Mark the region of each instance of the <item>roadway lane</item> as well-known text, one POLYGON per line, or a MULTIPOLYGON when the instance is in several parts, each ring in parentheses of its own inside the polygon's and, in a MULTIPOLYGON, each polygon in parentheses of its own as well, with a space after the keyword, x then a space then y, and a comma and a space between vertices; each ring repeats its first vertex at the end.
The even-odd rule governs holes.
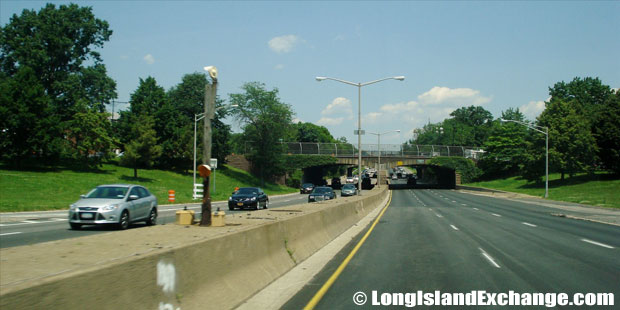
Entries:
MULTIPOLYGON (((549 214, 558 212, 554 209, 488 197, 483 197, 447 190, 394 190, 391 204, 366 241, 315 309, 371 309, 370 298, 373 290, 383 293, 433 292, 437 290, 443 293, 468 293, 475 289, 495 293, 507 293, 511 291, 526 293, 568 293, 572 300, 572 293, 614 293, 616 305, 620 302, 620 227, 556 217, 549 214), (353 295, 360 291, 366 293, 369 301, 363 308, 353 303, 353 295)), ((301 291, 285 305, 284 309, 301 309, 338 266, 351 249, 352 245, 347 248, 301 291)), ((437 309, 460 309, 464 307, 433 307, 437 309)), ((614 307, 584 307, 595 309, 610 309, 614 307)))
MULTIPOLYGON (((28 245, 44 242, 85 236, 113 231, 117 230, 112 226, 85 226, 79 230, 71 230, 67 221, 68 211, 49 211, 45 212, 35 212, 4 214, 0 215, 3 219, 0 225, 0 248, 28 245)), ((201 208, 200 204, 194 203, 171 206, 165 205, 159 205, 158 225, 173 223, 176 218, 176 211, 181 210, 183 206, 187 206, 189 210, 195 210, 199 219, 201 208)), ((304 195, 298 194, 289 195, 271 196, 269 208, 279 208, 302 203, 307 203, 307 194, 304 195)), ((211 209, 214 211, 219 207, 228 214, 253 211, 243 210, 228 211, 227 202, 214 202, 211 209)), ((146 226, 142 223, 135 223, 129 229, 134 229, 146 226)))

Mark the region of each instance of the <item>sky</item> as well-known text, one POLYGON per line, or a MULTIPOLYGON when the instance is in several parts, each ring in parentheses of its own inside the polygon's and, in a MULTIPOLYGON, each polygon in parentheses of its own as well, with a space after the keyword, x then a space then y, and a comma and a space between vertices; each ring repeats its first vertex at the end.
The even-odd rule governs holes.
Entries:
MULTIPOLYGON (((401 75, 406 77, 405 81, 388 80, 361 88, 361 115, 364 144, 376 143, 377 137, 368 133, 380 133, 398 130, 381 136, 381 144, 399 144, 412 138, 412 131, 429 122, 441 122, 455 109, 472 105, 481 106, 497 117, 508 108, 518 108, 532 121, 544 108, 544 101, 549 99, 548 88, 561 81, 569 82, 576 77, 597 77, 613 88, 620 87, 620 1, 505 1, 442 1, 434 2, 412 1, 305 1, 73 1, 79 5, 92 7, 96 17, 107 21, 114 33, 100 51, 110 77, 117 82, 118 102, 127 102, 141 80, 151 75, 167 90, 181 82, 183 75, 203 71, 203 66, 216 66, 219 73, 218 95, 227 101, 230 94, 242 92, 241 87, 246 82, 262 82, 269 91, 277 87, 281 101, 291 106, 296 120, 326 126, 335 138, 344 137, 350 142, 357 143, 358 87, 329 80, 317 82, 314 77, 322 76, 360 83, 401 75)), ((6 25, 12 16, 28 9, 40 10, 48 1, 23 1, 1 0, 0 5, 0 25, 6 25)), ((117 103, 114 109, 127 109, 127 104, 117 103)), ((227 120, 238 133, 240 127, 232 120, 227 120)), ((57 5, 69 3, 64 1, 50 1, 57 5)))

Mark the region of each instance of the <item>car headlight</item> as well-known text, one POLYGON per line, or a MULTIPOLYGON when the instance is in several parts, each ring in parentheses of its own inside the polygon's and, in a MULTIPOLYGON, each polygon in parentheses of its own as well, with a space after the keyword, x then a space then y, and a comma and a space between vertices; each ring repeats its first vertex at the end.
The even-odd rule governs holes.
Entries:
POLYGON ((249 200, 254 201, 256 200, 256 197, 250 197, 252 198, 249 200))
POLYGON ((231 201, 232 201, 232 197, 229 197, 228 200, 231 201))
POLYGON ((77 206, 73 204, 70 205, 70 210, 73 211, 75 211, 77 208, 77 206))
POLYGON ((116 204, 112 205, 110 205, 102 207, 101 210, 101 211, 105 211, 104 212, 116 210, 118 207, 118 205, 116 204))

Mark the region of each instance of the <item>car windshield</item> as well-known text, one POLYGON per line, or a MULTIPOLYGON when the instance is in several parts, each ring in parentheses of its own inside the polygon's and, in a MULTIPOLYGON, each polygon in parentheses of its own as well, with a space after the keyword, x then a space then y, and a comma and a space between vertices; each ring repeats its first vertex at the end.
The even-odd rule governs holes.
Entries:
POLYGON ((309 183, 306 183, 301 186, 305 188, 308 187, 313 187, 313 184, 309 183))
POLYGON ((112 187, 107 186, 103 187, 98 187, 85 196, 85 198, 93 198, 114 199, 123 199, 128 191, 128 187, 112 187))
POLYGON ((330 192, 331 189, 330 188, 322 187, 318 187, 313 190, 313 193, 316 193, 321 194, 330 192))
POLYGON ((355 186, 351 184, 348 184, 343 186, 343 190, 351 190, 355 189, 355 186))
POLYGON ((253 188, 241 188, 234 194, 247 195, 256 195, 258 191, 257 189, 253 188))

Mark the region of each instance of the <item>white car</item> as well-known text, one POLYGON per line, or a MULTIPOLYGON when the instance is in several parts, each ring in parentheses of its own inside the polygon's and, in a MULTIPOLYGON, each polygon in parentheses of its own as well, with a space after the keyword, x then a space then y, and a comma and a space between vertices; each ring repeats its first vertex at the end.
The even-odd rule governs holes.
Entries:
POLYGON ((347 176, 346 181, 346 183, 354 183, 354 179, 353 176, 347 176))

